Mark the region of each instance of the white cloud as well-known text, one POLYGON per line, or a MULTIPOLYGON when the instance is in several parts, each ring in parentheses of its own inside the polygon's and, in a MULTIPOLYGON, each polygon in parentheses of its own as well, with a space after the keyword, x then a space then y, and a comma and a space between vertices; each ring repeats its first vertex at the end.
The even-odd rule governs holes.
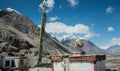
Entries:
POLYGON ((109 42, 112 44, 116 44, 120 45, 120 38, 111 38, 113 39, 109 42))
POLYGON ((59 8, 62 8, 62 5, 59 5, 59 8))
POLYGON ((116 45, 120 45, 120 38, 117 38, 115 37, 113 38, 107 43, 103 46, 100 48, 106 49, 110 47, 111 46, 116 45))
POLYGON ((47 7, 52 8, 54 7, 55 1, 53 0, 47 0, 47 7))
POLYGON ((43 3, 42 2, 39 6, 41 9, 43 4, 43 3))
POLYGON ((96 24, 91 24, 91 26, 94 26, 96 24))
POLYGON ((88 33, 83 37, 87 38, 91 38, 95 36, 100 36, 100 34, 97 34, 90 32, 88 33))
POLYGON ((114 28, 112 27, 108 27, 108 31, 110 32, 114 31, 114 28))
POLYGON ((47 27, 45 28, 48 28, 47 31, 53 33, 67 33, 71 34, 78 33, 86 34, 89 30, 89 27, 82 24, 78 24, 74 26, 68 26, 63 23, 59 22, 49 22, 51 23, 47 23, 47 27))
MULTIPOLYGON (((48 7, 47 12, 52 11, 53 7, 54 7, 55 1, 53 0, 48 0, 46 1, 47 7, 48 7)), ((41 8, 42 8, 42 3, 38 6, 41 8)))
POLYGON ((73 8, 75 6, 78 4, 78 0, 67 0, 73 8))
POLYGON ((52 21, 56 21, 58 19, 57 15, 56 17, 50 17, 49 20, 52 21))
POLYGON ((95 36, 99 36, 99 34, 96 34, 91 31, 89 27, 89 26, 83 24, 79 24, 81 23, 74 25, 76 26, 69 26, 61 22, 50 22, 46 24, 46 31, 49 33, 56 34, 64 36, 65 35, 76 35, 83 38, 91 38, 95 36))
POLYGON ((115 9, 109 6, 106 10, 106 13, 110 14, 113 13, 114 10, 115 9))

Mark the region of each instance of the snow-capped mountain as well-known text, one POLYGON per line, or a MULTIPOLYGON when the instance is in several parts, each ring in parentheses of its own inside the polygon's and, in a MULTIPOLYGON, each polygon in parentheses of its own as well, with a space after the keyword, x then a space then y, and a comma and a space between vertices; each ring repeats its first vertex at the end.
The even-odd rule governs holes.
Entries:
POLYGON ((4 11, 11 12, 15 12, 20 15, 21 15, 21 13, 14 9, 10 8, 6 8, 5 10, 4 8, 4 11))

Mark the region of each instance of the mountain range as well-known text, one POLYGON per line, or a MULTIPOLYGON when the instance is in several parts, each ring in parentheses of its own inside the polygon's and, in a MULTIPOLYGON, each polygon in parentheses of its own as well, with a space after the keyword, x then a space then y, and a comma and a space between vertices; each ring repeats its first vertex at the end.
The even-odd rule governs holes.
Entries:
POLYGON ((107 53, 110 55, 120 55, 120 45, 116 44, 116 45, 111 46, 107 49, 107 53))

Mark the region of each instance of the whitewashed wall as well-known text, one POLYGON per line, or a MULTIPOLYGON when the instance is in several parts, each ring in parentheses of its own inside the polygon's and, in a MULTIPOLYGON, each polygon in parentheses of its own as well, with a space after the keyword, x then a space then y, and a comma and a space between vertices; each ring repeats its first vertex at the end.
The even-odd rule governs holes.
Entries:
POLYGON ((63 62, 54 62, 54 71, 64 71, 64 69, 63 62))
POLYGON ((94 63, 93 62, 83 61, 79 62, 81 61, 77 62, 71 62, 70 65, 70 71, 94 71, 94 63))
POLYGON ((103 61, 98 61, 96 62, 97 70, 98 71, 106 71, 105 64, 105 62, 103 61))
POLYGON ((15 60, 15 65, 17 69, 19 65, 19 59, 15 59, 14 62, 15 60))
MULTIPOLYGON (((74 62, 70 62, 69 65, 70 71, 94 71, 94 63, 93 62, 83 61, 76 62, 78 61, 74 62)), ((64 62, 54 62, 54 71, 64 71, 64 62)))

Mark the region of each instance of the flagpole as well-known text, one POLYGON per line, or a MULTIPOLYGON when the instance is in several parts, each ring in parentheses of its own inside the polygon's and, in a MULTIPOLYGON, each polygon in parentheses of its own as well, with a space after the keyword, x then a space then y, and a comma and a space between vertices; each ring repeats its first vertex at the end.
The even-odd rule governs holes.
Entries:
POLYGON ((42 57, 43 45, 43 40, 45 35, 45 31, 46 19, 46 0, 43 1, 42 9, 43 13, 42 11, 42 17, 40 31, 40 36, 39 47, 38 56, 38 60, 37 64, 42 63, 42 57))

